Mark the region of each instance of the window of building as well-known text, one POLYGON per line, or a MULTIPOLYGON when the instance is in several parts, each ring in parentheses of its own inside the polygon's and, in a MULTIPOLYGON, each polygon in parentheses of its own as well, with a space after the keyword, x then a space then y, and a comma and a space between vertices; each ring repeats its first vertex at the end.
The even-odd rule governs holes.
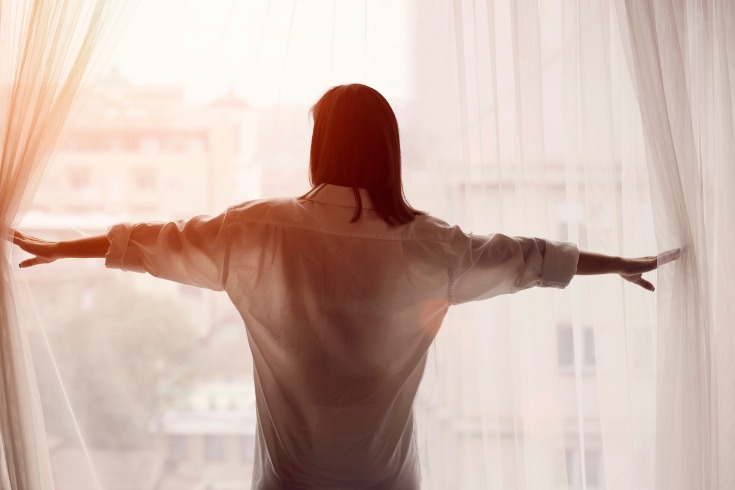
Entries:
POLYGON ((83 311, 89 311, 93 308, 95 299, 95 289, 91 287, 85 287, 82 291, 80 302, 80 306, 83 311))
POLYGON ((583 331, 584 338, 583 363, 583 367, 590 369, 594 369, 596 365, 595 349, 594 336, 594 330, 591 328, 584 328, 583 331))
POLYGON ((571 326, 564 325, 557 328, 557 352, 558 364, 560 371, 574 371, 574 352, 573 331, 571 326))
POLYGON ((222 435, 206 435, 205 438, 205 457, 207 461, 220 461, 224 460, 224 441, 222 435))
POLYGON ((151 168, 138 168, 133 171, 133 181, 135 190, 140 191, 150 191, 155 189, 156 185, 156 178, 155 169, 151 168))
POLYGON ((74 190, 83 190, 89 186, 91 181, 89 168, 81 167, 72 167, 67 170, 67 174, 69 182, 70 187, 74 190))
POLYGON ((139 150, 144 153, 157 153, 160 149, 160 143, 158 139, 155 135, 148 135, 142 136, 139 140, 139 150))
POLYGON ((124 150, 128 152, 134 152, 138 150, 140 145, 139 141, 140 137, 135 134, 125 134, 123 138, 123 142, 124 150))
POLYGON ((186 460, 188 451, 188 441, 185 435, 178 434, 170 435, 169 444, 169 452, 170 458, 176 461, 181 461, 186 460))
POLYGON ((204 153, 206 149, 206 145, 203 137, 198 137, 194 136, 187 139, 185 145, 187 153, 193 153, 195 154, 204 153))
POLYGON ((585 448, 584 455, 584 471, 582 471, 582 462, 581 453, 578 447, 567 447, 565 451, 567 472, 567 481, 570 489, 580 489, 585 488, 585 483, 588 490, 599 490, 604 488, 602 450, 598 447, 585 448), (583 473, 584 475, 584 484, 583 481, 583 473))
POLYGON ((578 201, 576 202, 565 202, 557 207, 557 221, 558 229, 557 236, 560 241, 570 241, 570 227, 576 229, 577 235, 576 243, 580 249, 587 249, 587 232, 586 213, 584 203, 578 201))
MULTIPOLYGON (((557 357, 559 373, 574 373, 575 369, 575 355, 574 330, 570 324, 564 324, 557 327, 557 357)), ((594 330, 591 326, 582 326, 579 331, 581 334, 581 358, 579 361, 584 372, 593 373, 596 365, 594 330)))
POLYGON ((239 438, 240 454, 242 462, 250 463, 254 461, 255 441, 253 436, 249 435, 240 435, 239 438))

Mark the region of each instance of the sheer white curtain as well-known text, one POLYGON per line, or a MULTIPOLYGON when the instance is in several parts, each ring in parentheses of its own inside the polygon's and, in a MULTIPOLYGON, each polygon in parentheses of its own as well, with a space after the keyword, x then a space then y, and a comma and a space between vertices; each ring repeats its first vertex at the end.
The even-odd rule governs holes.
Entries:
MULTIPOLYGON (((415 118, 433 134, 422 143, 427 156, 412 160, 427 163, 434 188, 430 195, 445 197, 439 212, 479 233, 496 231, 576 242, 583 249, 624 256, 650 255, 657 251, 639 114, 615 19, 613 4, 606 2, 493 1, 438 4, 419 44, 426 51, 425 72, 418 80, 423 116, 415 118)), ((633 288, 618 277, 577 277, 565 291, 533 290, 454 311, 437 341, 436 368, 426 385, 437 387, 425 397, 441 400, 426 419, 427 449, 426 481, 430 488, 490 488, 652 488, 655 432, 655 295, 633 288)))
MULTIPOLYGON (((43 182, 28 227, 59 237, 69 236, 69 227, 100 233, 113 221, 175 218, 220 211, 225 204, 260 197, 301 194, 307 189, 308 108, 331 84, 365 82, 382 92, 395 108, 401 129, 406 196, 413 205, 476 233, 500 232, 575 242, 583 249, 622 256, 642 256, 686 244, 685 258, 649 275, 657 290, 653 294, 615 277, 576 277, 566 290, 534 290, 452 309, 434 346, 416 406, 424 485, 428 489, 600 489, 727 488, 732 485, 733 430, 731 368, 732 281, 733 195, 733 9, 725 2, 632 2, 551 0, 341 1, 184 2, 160 0, 141 3, 115 62, 120 70, 107 77, 43 182), (43 207, 52 200, 62 215, 43 207), (114 168, 94 161, 116 161, 114 168)), ((34 332, 49 330, 49 343, 34 343, 33 357, 42 393, 57 488, 112 488, 117 481, 139 488, 197 488, 205 484, 248 488, 254 411, 245 334, 225 298, 89 266, 54 265, 24 273, 38 313, 31 321, 34 332), (52 300, 63 287, 76 310, 52 300), (59 281, 50 268, 71 275, 75 280, 59 281), (68 405, 58 389, 59 378, 67 390, 68 405), (56 352, 58 378, 49 352, 56 352)))
POLYGON ((89 79, 118 17, 121 5, 102 1, 62 1, 48 2, 16 1, 0 3, 0 169, 0 214, 4 252, 0 266, 2 284, 0 305, 0 487, 16 489, 53 489, 46 439, 33 366, 24 329, 18 322, 14 298, 11 264, 8 260, 6 239, 12 226, 18 222, 19 214, 26 210, 54 145, 85 81, 89 79))
POLYGON ((687 488, 725 489, 735 487, 735 470, 730 463, 735 457, 735 420, 731 409, 735 400, 735 384, 732 379, 735 309, 732 304, 735 255, 730 245, 735 237, 735 129, 733 122, 735 83, 735 6, 729 1, 625 2, 618 3, 629 62, 634 67, 636 91, 643 123, 652 193, 657 241, 663 246, 686 242, 689 251, 676 274, 662 284, 658 313, 656 488, 682 489, 687 488))

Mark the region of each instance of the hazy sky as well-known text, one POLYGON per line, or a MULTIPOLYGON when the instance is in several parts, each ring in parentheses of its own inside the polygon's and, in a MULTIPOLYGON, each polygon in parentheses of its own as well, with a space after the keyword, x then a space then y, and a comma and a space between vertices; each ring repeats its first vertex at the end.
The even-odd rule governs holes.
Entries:
MULTIPOLYGON (((232 90, 254 107, 294 104, 305 106, 313 104, 329 86, 360 81, 375 87, 398 109, 413 95, 412 107, 420 112, 421 106, 437 106, 427 121, 412 121, 413 125, 440 123, 459 135, 459 82, 455 11, 450 3, 414 0, 138 0, 138 6, 124 31, 112 63, 127 77, 139 84, 183 86, 188 100, 202 103, 232 90)), ((490 71, 490 52, 487 14, 471 5, 463 5, 462 34, 469 123, 471 132, 478 138, 490 138, 493 112, 498 111, 500 157, 513 159, 520 148, 516 143, 517 115, 524 110, 523 121, 528 125, 525 146, 531 137, 544 142, 546 155, 561 156, 564 145, 564 126, 558 123, 563 112, 563 83, 561 9, 559 2, 543 2, 539 17, 540 54, 534 55, 532 29, 524 33, 519 46, 526 49, 517 54, 511 44, 512 1, 498 0, 494 3, 495 72, 490 71), (520 108, 514 95, 520 89, 525 105, 520 108), (493 85, 498 92, 499 106, 494 108, 493 85), (544 71, 543 86, 537 86, 542 66, 544 71), (522 80, 518 83, 514 59, 518 64, 522 80), (543 102, 543 111, 535 110, 543 102)), ((486 141, 488 153, 496 148, 486 141)))
POLYGON ((185 87, 188 99, 198 101, 216 97, 231 88, 254 105, 272 105, 278 103, 312 103, 331 85, 348 82, 366 82, 376 86, 392 100, 403 97, 406 83, 407 25, 404 2, 351 0, 140 0, 131 20, 125 29, 112 62, 128 78, 141 84, 171 84, 185 87))

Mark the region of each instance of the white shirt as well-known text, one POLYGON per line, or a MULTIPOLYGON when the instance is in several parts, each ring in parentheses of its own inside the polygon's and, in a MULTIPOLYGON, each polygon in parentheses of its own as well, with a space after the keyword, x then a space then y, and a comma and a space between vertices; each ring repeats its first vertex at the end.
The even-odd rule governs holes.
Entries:
POLYGON ((167 223, 116 224, 108 229, 109 248, 105 266, 140 272, 191 285, 226 291, 244 320, 253 357, 257 408, 256 448, 253 489, 418 489, 420 485, 412 406, 424 369, 428 350, 450 306, 538 286, 564 288, 575 274, 579 251, 574 244, 534 238, 465 234, 461 229, 427 215, 401 226, 388 226, 373 208, 367 191, 360 189, 364 210, 358 222, 350 223, 355 205, 352 188, 326 185, 306 197, 257 200, 235 205, 216 217, 201 216, 167 223))

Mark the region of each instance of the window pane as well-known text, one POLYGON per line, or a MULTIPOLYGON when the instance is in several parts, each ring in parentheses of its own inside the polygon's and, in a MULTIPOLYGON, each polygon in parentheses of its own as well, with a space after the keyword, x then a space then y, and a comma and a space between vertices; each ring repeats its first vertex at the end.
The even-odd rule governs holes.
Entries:
POLYGON ((223 437, 219 435, 209 435, 205 437, 205 457, 207 461, 219 461, 224 460, 224 444, 223 437))
POLYGON ((580 465, 581 465, 579 453, 576 449, 568 448, 565 450, 567 474, 567 482, 570 488, 581 486, 581 476, 580 465))
POLYGON ((177 461, 181 461, 186 460, 187 456, 188 448, 188 443, 187 439, 185 435, 180 435, 176 434, 171 436, 169 440, 170 442, 170 459, 177 461))
POLYGON ((603 471, 601 452, 600 448, 587 448, 585 451, 585 476, 587 487, 601 488, 603 481, 602 475, 603 471))
POLYGON ((240 447, 240 454, 242 461, 248 463, 252 463, 254 459, 254 455, 255 443, 254 437, 250 435, 243 435, 239 437, 240 447))
POLYGON ((557 347, 558 365, 561 370, 565 370, 574 369, 574 347, 572 326, 564 325, 557 328, 557 347))
POLYGON ((584 363, 585 367, 595 367, 596 363, 595 353, 594 334, 594 330, 591 328, 584 328, 584 363))

